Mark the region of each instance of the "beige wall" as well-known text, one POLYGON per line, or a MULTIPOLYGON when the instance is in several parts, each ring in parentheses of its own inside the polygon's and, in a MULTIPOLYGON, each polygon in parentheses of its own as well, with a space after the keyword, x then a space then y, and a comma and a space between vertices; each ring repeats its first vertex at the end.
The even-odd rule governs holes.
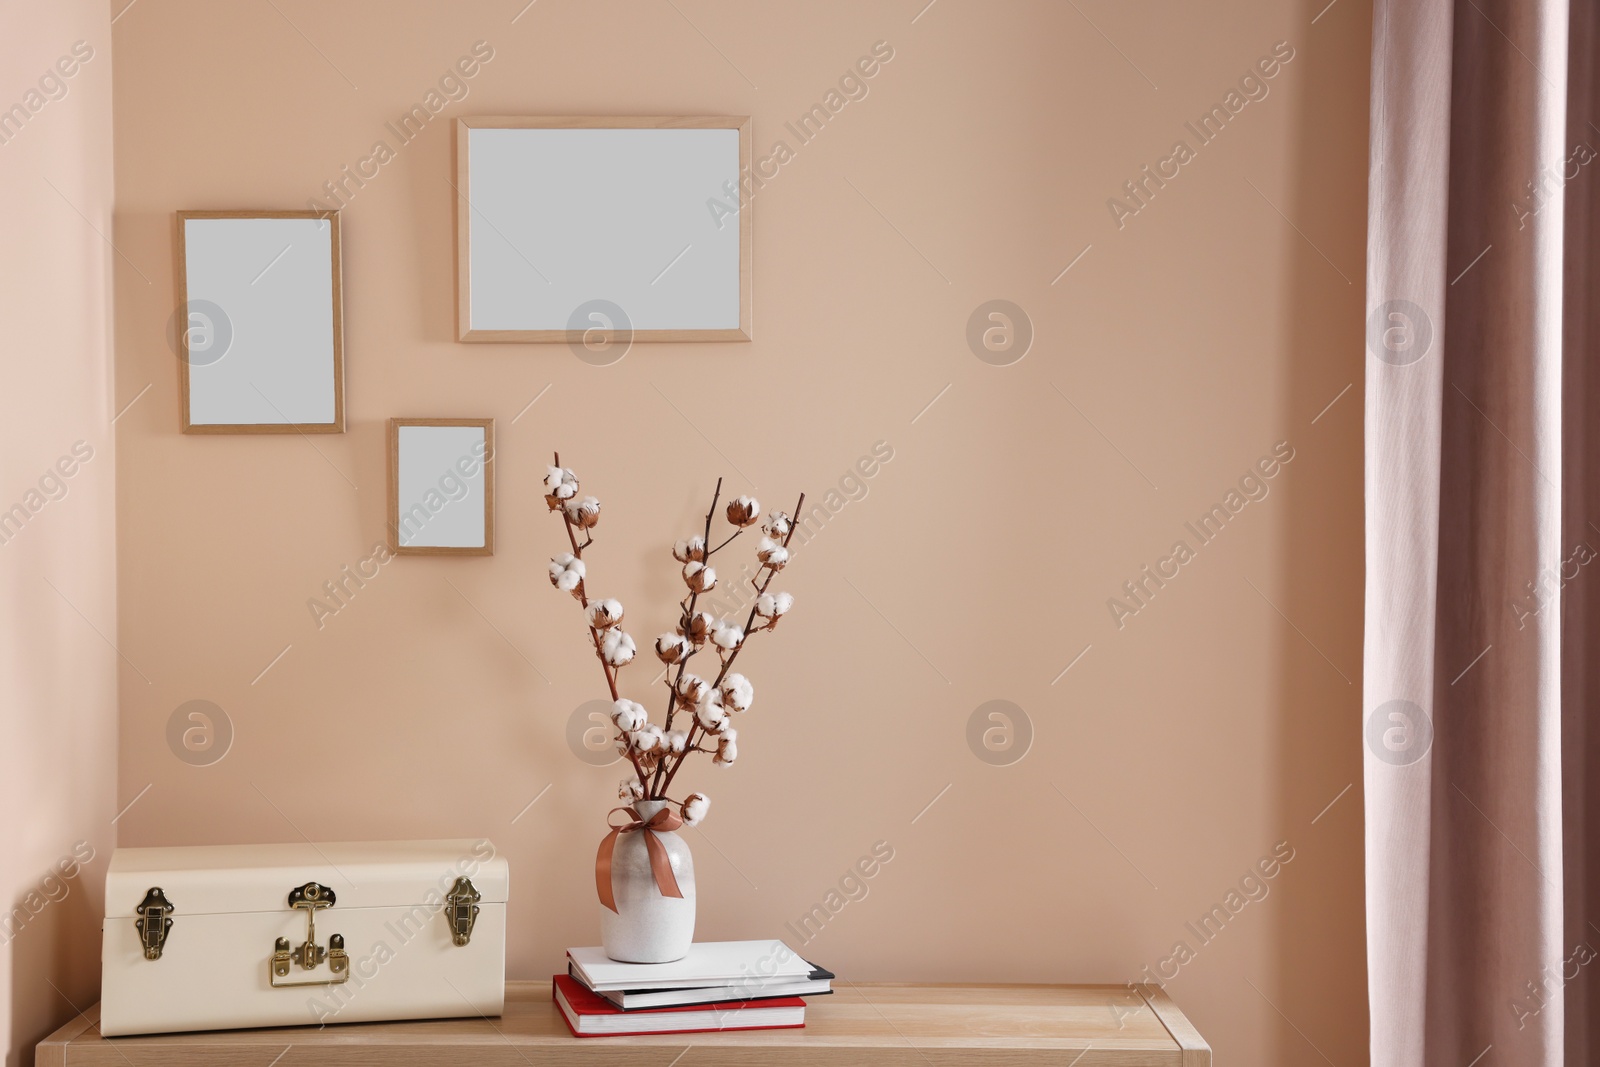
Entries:
POLYGON ((7 1065, 32 1062, 32 1044, 98 998, 99 936, 104 869, 115 840, 117 740, 116 596, 113 419, 120 396, 112 387, 110 313, 115 254, 105 238, 112 234, 111 18, 103 0, 63 0, 59 3, 8 5, 0 12, 0 203, 4 204, 4 236, 0 240, 0 316, 6 344, 0 376, 0 710, 5 738, 0 747, 0 854, 0 902, 0 1043, 7 1065))
POLYGON ((590 865, 619 770, 585 766, 564 742, 570 712, 603 692, 572 603, 549 589, 542 570, 563 541, 536 488, 555 448, 607 503, 590 588, 625 600, 641 643, 667 624, 677 580, 665 546, 690 530, 716 475, 772 504, 825 497, 880 440, 894 457, 832 515, 785 576, 797 613, 745 659, 760 692, 735 769, 685 773, 716 801, 703 833, 695 833, 704 938, 784 934, 880 839, 895 857, 805 950, 850 980, 1120 981, 1138 978, 1281 841, 1294 856, 1169 985, 1230 1063, 1292 1063, 1361 1061, 1365 1048, 1359 789, 1319 813, 1359 776, 1360 390, 1315 419, 1361 367, 1368 6, 1348 0, 1322 14, 1278 0, 1135 13, 1109 2, 934 3, 771 5, 538 1, 418 4, 145 0, 117 23, 117 244, 153 285, 122 265, 117 310, 119 392, 155 387, 119 424, 120 619, 122 678, 121 794, 152 787, 121 823, 126 844, 487 834, 512 858, 511 975, 550 975, 564 947, 598 937, 590 865), (561 346, 454 344, 449 119, 460 114, 751 113, 760 155, 782 137, 796 156, 756 198, 756 341, 743 345, 641 345, 615 367, 588 367, 561 346), (350 198, 344 217, 349 433, 335 438, 179 436, 176 365, 164 335, 173 307, 171 215, 181 208, 300 208, 382 139, 397 155, 350 198), (499 552, 487 560, 396 559, 319 628, 307 603, 383 536, 385 418, 492 415, 499 421, 499 552), (1106 203, 1282 40, 1295 50, 1269 87, 1119 230, 1106 203), (1106 603, 1281 441, 1295 459, 1120 630, 1106 603), (1025 307, 1038 338, 1016 366, 986 366, 966 348, 967 316, 993 297, 1025 307), (991 698, 1019 703, 1037 735, 1021 763, 990 767, 967 749, 967 718, 991 698), (200 698, 224 708, 236 735, 225 759, 204 768, 174 758, 165 735, 174 708, 200 698), (481 40, 494 49, 467 96, 402 148, 387 128, 481 40), (895 56, 814 142, 800 147, 785 129, 881 39, 895 56))

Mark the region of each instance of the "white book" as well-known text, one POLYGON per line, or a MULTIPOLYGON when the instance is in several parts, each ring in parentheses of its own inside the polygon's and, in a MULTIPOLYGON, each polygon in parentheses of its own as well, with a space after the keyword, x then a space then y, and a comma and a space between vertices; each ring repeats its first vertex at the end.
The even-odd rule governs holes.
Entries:
POLYGON ((800 980, 784 978, 757 983, 740 983, 734 986, 694 987, 654 990, 608 990, 599 994, 612 1004, 627 1011, 683 1005, 714 1003, 731 999, 742 999, 751 1001, 830 994, 833 974, 819 968, 813 970, 810 978, 800 980))
POLYGON ((805 980, 813 967, 780 940, 695 943, 682 960, 658 964, 621 963, 610 959, 601 947, 568 949, 570 967, 578 979, 595 992, 724 986, 733 987, 739 996, 759 995, 760 988, 780 980, 805 980))

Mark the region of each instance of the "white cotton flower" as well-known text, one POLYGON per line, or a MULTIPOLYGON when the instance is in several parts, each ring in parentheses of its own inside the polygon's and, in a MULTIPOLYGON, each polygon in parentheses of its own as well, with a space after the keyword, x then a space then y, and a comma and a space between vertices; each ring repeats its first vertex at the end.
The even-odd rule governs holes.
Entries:
POLYGON ((740 647, 745 637, 743 630, 736 625, 725 622, 720 622, 712 634, 712 640, 722 651, 733 651, 740 647))
POLYGON ((757 557, 765 566, 775 571, 780 570, 786 565, 790 554, 787 549, 772 539, 763 537, 758 544, 757 557))
POLYGON ((681 809, 683 819, 687 825, 697 825, 704 820, 708 812, 710 802, 708 797, 701 793, 692 793, 684 799, 681 809))
POLYGON ((683 662, 687 657, 691 649, 691 643, 681 635, 673 633, 659 635, 655 644, 656 655, 661 662, 671 665, 683 662))
POLYGON ((676 542, 672 550, 675 559, 682 563, 704 561, 706 544, 702 536, 694 536, 676 542))
POLYGON ((681 754, 687 749, 687 731, 679 730, 672 730, 665 735, 667 750, 674 754, 681 754))
POLYGON ((618 787, 618 798, 626 803, 631 803, 643 799, 645 792, 643 785, 635 777, 621 780, 618 787))
POLYGON ((647 723, 628 734, 629 746, 634 753, 645 754, 662 748, 665 743, 664 734, 660 727, 653 724, 647 723))
POLYGON ((695 708, 696 722, 709 733, 718 734, 728 727, 728 716, 718 694, 711 694, 695 708))
POLYGON ((587 613, 590 625, 596 629, 605 630, 615 626, 622 621, 624 613, 623 605, 615 599, 603 599, 591 603, 587 613))
POLYGON ((717 577, 715 569, 697 561, 692 561, 684 565, 683 572, 683 577, 687 586, 691 592, 698 593, 708 592, 716 586, 717 577))
POLYGON ((782 511, 775 511, 770 513, 762 528, 763 532, 772 538, 780 541, 789 535, 792 528, 792 519, 788 514, 782 511))
POLYGON ((794 600, 791 594, 784 592, 774 594, 768 593, 758 596, 756 604, 756 613, 758 617, 769 620, 768 626, 774 623, 792 608, 794 600))
POLYGON ((575 497, 579 488, 579 482, 574 472, 569 469, 553 466, 549 466, 544 480, 545 498, 551 511, 563 506, 563 503, 575 497))
POLYGON ((586 529, 591 529, 597 525, 600 517, 601 505, 597 498, 588 495, 580 501, 570 502, 565 505, 565 513, 568 519, 573 525, 586 529))
POLYGON ((612 721, 620 732, 630 733, 641 728, 647 721, 648 716, 645 708, 637 702, 625 698, 615 701, 611 714, 612 721))
POLYGON ((759 519, 760 505, 758 501, 752 497, 740 495, 729 502, 726 511, 726 517, 729 523, 737 527, 743 528, 753 524, 759 519))
POLYGON ((544 482, 545 492, 554 495, 565 489, 571 490, 563 494, 563 498, 571 497, 576 491, 577 477, 572 470, 556 466, 548 466, 544 482))
POLYGON ((582 560, 569 553, 564 553, 552 558, 549 568, 550 579, 553 586, 562 591, 576 593, 586 574, 586 567, 582 560))
POLYGON ((636 646, 632 637, 619 628, 614 627, 606 631, 602 639, 602 654, 606 663, 613 667, 620 667, 628 664, 635 658, 636 646))
POLYGON ((748 710, 753 700, 753 686, 743 674, 733 673, 724 678, 721 688, 721 695, 724 706, 733 712, 743 712, 748 710))
POLYGON ((737 757, 737 745, 733 738, 725 737, 719 740, 717 750, 713 758, 713 763, 722 766, 732 765, 737 757))

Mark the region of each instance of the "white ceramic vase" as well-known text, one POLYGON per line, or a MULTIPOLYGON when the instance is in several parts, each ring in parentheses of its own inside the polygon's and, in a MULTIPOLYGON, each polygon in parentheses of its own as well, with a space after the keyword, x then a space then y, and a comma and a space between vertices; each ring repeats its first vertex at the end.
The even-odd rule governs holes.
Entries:
MULTIPOLYGON (((692 855, 686 843, 674 832, 652 832, 667 852, 682 898, 663 896, 656 885, 643 830, 617 836, 611 864, 612 885, 617 912, 600 904, 602 946, 610 958, 621 962, 644 963, 668 963, 685 957, 693 941, 696 911, 696 891, 692 855)), ((664 801, 638 801, 632 805, 645 822, 669 805, 664 801)))

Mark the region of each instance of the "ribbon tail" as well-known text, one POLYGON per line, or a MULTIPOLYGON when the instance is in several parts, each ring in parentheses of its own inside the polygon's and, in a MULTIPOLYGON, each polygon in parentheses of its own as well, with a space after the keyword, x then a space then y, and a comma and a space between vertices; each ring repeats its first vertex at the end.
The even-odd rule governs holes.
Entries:
POLYGON ((612 882, 612 860, 616 843, 620 830, 612 829, 610 833, 603 838, 597 852, 595 867, 596 887, 600 902, 615 913, 619 913, 615 900, 612 882))
POLYGON ((647 829, 644 832, 650 862, 658 891, 665 897, 683 898, 683 894, 678 884, 665 847, 658 839, 655 833, 647 829))

